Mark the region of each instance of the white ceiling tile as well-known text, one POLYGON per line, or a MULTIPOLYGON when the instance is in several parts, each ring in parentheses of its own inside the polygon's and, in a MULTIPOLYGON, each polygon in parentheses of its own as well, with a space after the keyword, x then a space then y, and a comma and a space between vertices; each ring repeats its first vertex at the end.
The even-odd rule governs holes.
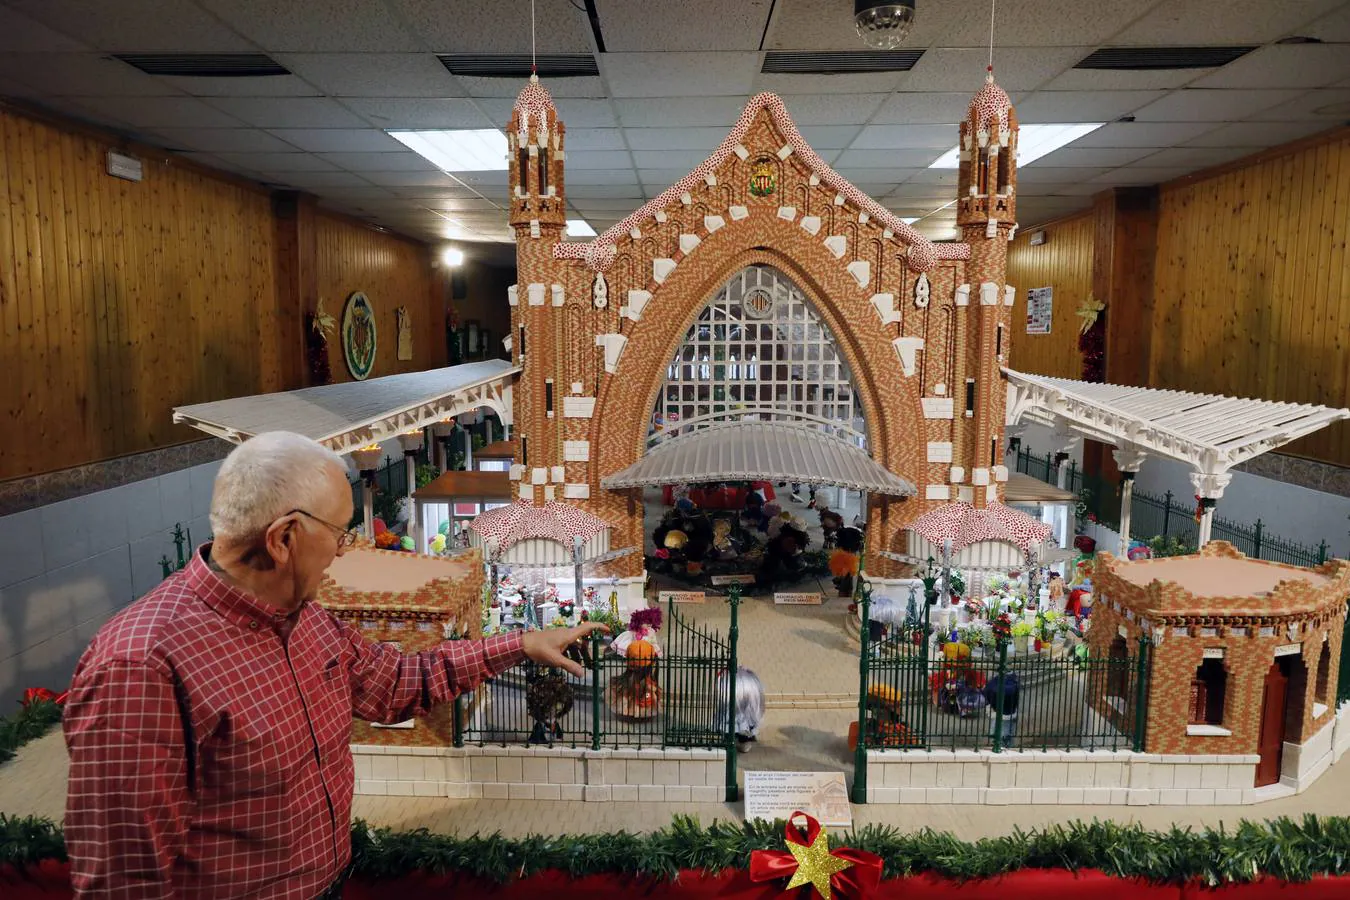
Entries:
POLYGON ((1350 43, 1350 3, 1311 24, 1299 29, 1299 34, 1304 36, 1311 37, 1327 42, 1350 43))
POLYGON ((454 178, 460 183, 473 189, 479 193, 484 195, 507 197, 508 171, 500 171, 464 172, 454 173, 454 178))
POLYGON ((242 153, 293 152, 295 148, 276 137, 261 130, 245 128, 157 128, 153 133, 171 146, 202 152, 237 152, 242 153))
POLYGON ((597 7, 607 49, 610 53, 655 50, 698 50, 741 51, 758 49, 773 2, 769 0, 736 0, 735 4, 720 0, 683 0, 679 3, 634 3, 629 0, 598 0, 597 7))
POLYGON ((431 209, 455 212, 502 212, 501 205, 486 199, 474 197, 470 198, 412 198, 409 202, 431 209))
POLYGON ((182 96, 178 89, 160 79, 145 74, 125 63, 95 54, 2 53, 0 57, 0 75, 37 89, 45 96, 182 96))
POLYGON ((38 89, 4 77, 0 77, 0 97, 27 100, 36 100, 44 96, 44 92, 38 89))
POLYGON ((848 147, 853 143, 860 131, 859 127, 855 125, 825 126, 820 125, 801 126, 799 130, 802 136, 812 148, 818 152, 828 150, 836 150, 848 147))
POLYGON ((1138 121, 1173 122, 1226 122, 1237 121, 1294 99, 1305 92, 1294 90, 1212 90, 1184 89, 1172 93, 1133 112, 1138 121))
POLYGON ((1160 150, 1138 161, 1139 166, 1152 168, 1187 167, 1196 170, 1222 164, 1249 155, 1253 152, 1251 148, 1241 147, 1179 147, 1160 150))
POLYGON ((360 201, 395 200, 394 196, 387 188, 375 186, 366 181, 363 185, 332 187, 324 191, 327 196, 343 200, 360 201))
POLYGON ((369 182, 357 175, 349 172, 333 171, 313 172, 269 170, 265 173, 274 180, 304 189, 352 188, 368 186, 369 182))
MULTIPOLYGON (((996 43, 995 66, 999 70, 1002 48, 1089 45, 1105 44, 1110 37, 1156 4, 1159 0, 1114 0, 1085 9, 1082 0, 1019 0, 998 7, 995 23, 996 43)), ((988 0, 943 0, 939 9, 933 4, 921 4, 918 10, 919 18, 939 13, 945 24, 937 36, 936 45, 944 47, 987 47, 989 38, 990 6, 988 0)))
POLYGON ((622 168, 631 170, 633 163, 628 151, 623 150, 603 151, 573 151, 569 148, 566 156, 565 169, 569 180, 575 172, 583 170, 622 168))
POLYGON ((199 164, 212 168, 243 175, 254 180, 262 181, 267 179, 260 173, 245 169, 244 167, 231 164, 210 154, 193 152, 178 154, 199 164))
POLYGON ((373 152, 336 152, 317 154, 320 158, 346 170, 358 172, 371 171, 439 171, 433 163, 416 153, 409 151, 397 153, 373 152))
POLYGON ((655 188, 658 193, 675 183, 689 173, 687 169, 678 168, 676 169, 654 169, 638 170, 638 174, 642 184, 649 188, 655 188))
MULTIPOLYGON (((875 199, 885 195, 899 186, 899 180, 874 181, 864 178, 857 180, 849 179, 849 183, 866 196, 875 199)), ((880 174, 897 176, 897 178, 911 174, 913 170, 893 170, 889 172, 880 174)))
POLYGON ((1049 197, 1064 196, 1090 196, 1104 189, 1098 184, 1080 182, 1040 186, 1040 190, 1032 189, 1029 193, 1019 192, 1019 204, 1024 197, 1030 196, 1035 197, 1045 196, 1049 197))
POLYGON ((601 72, 615 98, 632 97, 728 96, 743 98, 750 94, 761 63, 761 55, 756 52, 664 52, 614 53, 602 54, 599 59, 601 72))
POLYGON ((682 168, 691 170, 703 163, 712 152, 709 150, 645 150, 632 152, 636 168, 643 169, 682 168))
POLYGON ((914 183, 912 177, 908 183, 902 184, 887 195, 887 200, 922 202, 933 201, 945 203, 953 199, 952 193, 939 186, 914 183))
POLYGON ((424 49, 412 28, 407 28, 380 3, 369 0, 306 0, 302 2, 270 0, 198 0, 203 6, 264 49, 275 52, 300 51, 403 51, 424 49))
POLYGON ((959 126, 955 124, 939 125, 872 125, 864 127, 850 146, 852 150, 866 150, 924 148, 947 150, 956 145, 959 139, 959 126))
MULTIPOLYGON (((827 50, 866 50, 857 34, 848 5, 837 0, 780 0, 774 10, 764 44, 766 49, 827 50)), ((921 3, 913 30, 904 43, 905 48, 922 48, 930 46, 949 23, 945 14, 935 14, 933 5, 921 3)))
POLYGON ((155 76, 160 80, 190 95, 205 97, 259 97, 282 96, 295 97, 318 96, 321 92, 307 82, 293 75, 259 76, 258 77, 222 78, 174 76, 155 76))
MULTIPOLYGON (((516 98, 526 84, 523 79, 458 75, 455 78, 467 96, 483 98, 516 98)), ((578 76, 543 79, 547 89, 554 98, 566 97, 577 98, 601 98, 606 96, 603 80, 597 76, 578 76)))
POLYGON ((1191 147, 1214 147, 1219 148, 1232 147, 1258 149, 1272 147, 1298 140, 1336 126, 1329 122, 1244 122, 1225 125, 1185 143, 1191 147))
POLYGON ((624 128, 706 126, 721 126, 724 133, 734 125, 747 101, 745 97, 712 97, 692 96, 688 97, 662 99, 659 103, 640 99, 620 99, 612 101, 614 109, 624 128))
POLYGON ((975 91, 965 92, 899 92, 887 98, 872 117, 871 124, 942 124, 962 121, 966 116, 975 91))
POLYGON ((111 110, 101 108, 105 98, 32 97, 27 100, 32 104, 47 111, 85 122, 100 125, 121 133, 144 132, 150 130, 143 126, 134 126, 121 119, 111 110))
MULTIPOLYGON (((938 48, 928 50, 910 72, 902 78, 901 89, 907 91, 968 92, 972 97, 982 86, 988 59, 988 49, 965 48, 959 49, 938 48)), ((997 83, 1008 92, 1031 90, 1059 75, 1092 51, 1093 47, 1046 47, 1001 49, 995 55, 995 72, 997 83)))
POLYGON ((458 187, 460 183, 450 176, 436 171, 423 172, 413 171, 391 171, 387 172, 363 172, 361 176, 374 185, 389 187, 458 187))
POLYGON ((323 97, 293 98, 244 98, 222 97, 206 99, 211 105, 251 125, 269 129, 300 128, 339 128, 360 127, 365 124, 358 116, 331 99, 323 97))
MULTIPOLYGON (((730 128, 716 125, 707 127, 675 128, 654 127, 650 128, 626 128, 623 133, 629 146, 635 151, 688 150, 701 152, 705 158, 718 148, 730 128)), ((569 142, 573 139, 570 133, 568 137, 569 142)))
POLYGON ((133 125, 150 128, 163 127, 217 128, 239 128, 242 122, 196 98, 181 97, 115 97, 77 98, 79 103, 133 125))
POLYGON ((255 171, 271 173, 284 172, 309 172, 334 171, 338 168, 332 163, 324 160, 315 155, 300 152, 278 153, 250 153, 218 152, 213 155, 230 164, 255 171))
POLYGON ((325 94, 336 97, 459 97, 467 95, 463 87, 431 53, 289 53, 276 56, 279 62, 325 94))
MULTIPOLYGON (((591 212, 602 211, 612 214, 617 212, 620 218, 642 204, 639 200, 632 198, 604 198, 591 197, 584 199, 574 199, 577 208, 591 212)), ((568 192, 570 199, 573 192, 570 188, 568 192)))
POLYGON ((197 51, 221 52, 257 50, 253 44, 192 3, 123 2, 119 3, 91 2, 87 0, 8 0, 8 5, 55 30, 79 39, 98 50, 139 52, 172 51, 186 52, 197 51))
POLYGON ((1093 168, 1075 167, 1066 167, 1033 164, 1029 166, 1020 167, 1018 171, 1018 186, 1020 194, 1023 186, 1048 185, 1079 182, 1109 171, 1110 167, 1093 168))
POLYGON ((1292 32, 1338 6, 1344 0, 1296 0, 1292 2, 1272 2, 1268 0, 1168 0, 1110 39, 1111 45, 1137 45, 1221 46, 1249 43, 1260 44, 1275 40, 1292 32))
POLYGON ((835 74, 810 74, 758 73, 753 84, 753 93, 765 91, 778 94, 837 94, 890 93, 899 87, 904 73, 899 71, 835 74))
POLYGON ((1095 183, 1114 186, 1128 186, 1161 184, 1194 172, 1194 167, 1181 166, 1159 167, 1135 165, 1121 168, 1097 175, 1090 179, 1095 183))
POLYGON ((623 199, 632 203, 633 207, 641 206, 647 196, 642 187, 634 184, 578 185, 569 177, 566 192, 569 199, 579 203, 584 203, 594 199, 623 199))
POLYGON ((473 101, 464 99, 401 98, 397 99, 350 98, 341 101, 349 110, 363 117, 378 128, 420 128, 443 129, 466 128, 488 128, 493 124, 473 101))
POLYGON ((1053 167, 1074 168, 1109 168, 1130 164, 1157 151, 1153 148, 1091 148, 1079 149, 1076 145, 1072 144, 1064 148, 1051 152, 1023 169, 1030 169, 1042 164, 1053 167))
MULTIPOLYGON (((413 28, 427 47, 435 52, 526 53, 530 52, 531 24, 531 4, 520 2, 495 2, 486 5, 480 0, 385 0, 385 4, 413 28)), ((566 53, 589 52, 593 50, 586 13, 566 0, 539 0, 535 5, 537 48, 540 53, 566 53)))
POLYGON ((1253 121, 1322 121, 1328 127, 1344 124, 1350 117, 1350 83, 1344 87, 1313 90, 1265 109, 1247 118, 1253 121))
POLYGON ((372 152, 387 153, 406 152, 406 146, 377 128, 273 128, 269 133, 302 150, 310 152, 372 152))
POLYGON ((809 125, 855 125, 868 121, 887 97, 881 94, 837 95, 825 94, 821 95, 791 95, 783 97, 789 115, 798 126, 809 125))
POLYGON ((935 185, 956 186, 958 179, 958 171, 953 169, 940 169, 924 168, 914 173, 905 183, 912 185, 924 185, 931 186, 935 185))
MULTIPOLYGON (((590 185, 619 185, 626 186, 632 191, 639 180, 630 166, 619 169, 592 169, 568 171, 566 176, 567 190, 570 195, 575 187, 590 185)), ((682 172, 677 178, 686 173, 682 172)))
POLYGON ((1215 128, 1214 123, 1196 123, 1112 122, 1074 141, 1072 147, 1079 148, 1167 147, 1181 144, 1215 128))
POLYGON ((1169 69, 1136 71, 1069 68, 1060 75, 1043 84, 1040 90, 1059 91, 1099 91, 1168 90, 1182 87, 1217 70, 1213 68, 1173 70, 1169 69))
MULTIPOLYGON (((842 172, 858 169, 919 168, 927 167, 945 152, 945 149, 928 148, 924 149, 883 150, 845 150, 835 159, 834 167, 842 172)), ((957 145, 954 138, 951 147, 957 145)))
POLYGON ((1192 86, 1203 88, 1312 88, 1331 85, 1350 76, 1350 47, 1336 44, 1294 44, 1262 47, 1209 75, 1194 82, 1192 86))
POLYGON ((72 38, 51 29, 41 23, 10 8, 0 7, 0 51, 47 52, 67 52, 90 49, 72 38))
POLYGON ((619 150, 624 149, 623 133, 617 128, 602 129, 580 128, 578 129, 569 129, 564 138, 564 145, 569 156, 573 151, 606 150, 619 150))
MULTIPOLYGON (((398 197, 413 199, 440 198, 450 198, 469 199, 481 196, 475 190, 451 179, 446 183, 434 185, 383 185, 391 195, 398 197)), ((501 196, 505 197, 505 191, 501 196)))
POLYGON ((1019 122, 1024 124, 1045 123, 1112 122, 1166 96, 1164 91, 1113 91, 1067 92, 1038 91, 1017 103, 1016 108, 1019 122))

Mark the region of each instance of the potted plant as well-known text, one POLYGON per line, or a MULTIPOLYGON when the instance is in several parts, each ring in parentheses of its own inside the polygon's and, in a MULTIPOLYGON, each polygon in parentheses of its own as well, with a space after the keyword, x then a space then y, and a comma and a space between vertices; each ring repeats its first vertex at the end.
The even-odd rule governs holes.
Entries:
POLYGON ((1024 620, 1020 620, 1012 624, 1011 631, 1012 641, 1016 653, 1025 655, 1028 651, 1028 644, 1035 629, 1032 622, 1024 620))

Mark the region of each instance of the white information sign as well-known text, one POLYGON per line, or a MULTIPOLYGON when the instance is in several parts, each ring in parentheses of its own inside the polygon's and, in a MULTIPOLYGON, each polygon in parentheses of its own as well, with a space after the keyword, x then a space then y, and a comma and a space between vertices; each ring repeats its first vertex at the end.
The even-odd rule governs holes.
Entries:
POLYGON ((747 573, 743 574, 715 575, 711 577, 711 584, 719 586, 732 584, 747 585, 753 585, 757 579, 754 574, 747 573))
POLYGON ((1276 648, 1274 652, 1274 657, 1279 657, 1291 655, 1301 655, 1302 644, 1288 644, 1276 648))
POLYGON ((689 591, 661 591, 658 596, 659 602, 665 604, 673 601, 675 603, 696 603, 701 604, 706 602, 706 593, 701 591, 697 592, 689 591))
POLYGON ((1028 290, 1026 334, 1050 334, 1053 315, 1053 288, 1049 287, 1028 290))
POLYGON ((780 605, 821 605, 823 596, 819 593, 788 593, 776 592, 774 595, 774 603, 780 605))
POLYGON ((746 770, 744 774, 745 794, 745 818, 766 820, 787 819, 795 810, 809 813, 824 825, 832 827, 852 827, 851 808, 843 772, 797 772, 746 770))

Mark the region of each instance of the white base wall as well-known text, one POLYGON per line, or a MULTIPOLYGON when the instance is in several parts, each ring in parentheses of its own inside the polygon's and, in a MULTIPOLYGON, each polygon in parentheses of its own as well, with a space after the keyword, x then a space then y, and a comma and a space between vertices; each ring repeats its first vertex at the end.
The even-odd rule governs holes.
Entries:
POLYGON ((26 687, 47 687, 59 692, 68 686, 78 658, 99 628, 116 612, 162 581, 161 556, 173 557, 172 530, 176 522, 191 530, 194 543, 204 542, 211 531, 208 518, 212 486, 221 461, 216 461, 0 517, 0 709, 12 710, 26 687))
POLYGON ((1345 701, 1338 707, 1333 725, 1332 750, 1333 762, 1338 762, 1350 747, 1350 701, 1345 701))
POLYGON ((357 795, 500 799, 721 803, 725 800, 726 759, 724 750, 589 750, 514 746, 439 748, 352 745, 357 795))
POLYGON ((1273 799, 1268 789, 1253 789, 1258 756, 1176 755, 1143 754, 1126 751, 987 751, 959 750, 951 751, 868 751, 868 803, 1104 805, 1236 805, 1273 799))

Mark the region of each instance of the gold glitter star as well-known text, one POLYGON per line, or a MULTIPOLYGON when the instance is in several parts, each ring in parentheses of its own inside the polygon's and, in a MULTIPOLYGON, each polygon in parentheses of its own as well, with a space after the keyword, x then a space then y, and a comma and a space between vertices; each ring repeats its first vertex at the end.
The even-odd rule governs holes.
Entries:
POLYGON ((853 862, 830 855, 825 828, 821 828, 812 844, 805 846, 788 841, 788 848, 799 865, 787 886, 788 890, 810 883, 824 900, 831 900, 831 874, 851 867, 853 862))

